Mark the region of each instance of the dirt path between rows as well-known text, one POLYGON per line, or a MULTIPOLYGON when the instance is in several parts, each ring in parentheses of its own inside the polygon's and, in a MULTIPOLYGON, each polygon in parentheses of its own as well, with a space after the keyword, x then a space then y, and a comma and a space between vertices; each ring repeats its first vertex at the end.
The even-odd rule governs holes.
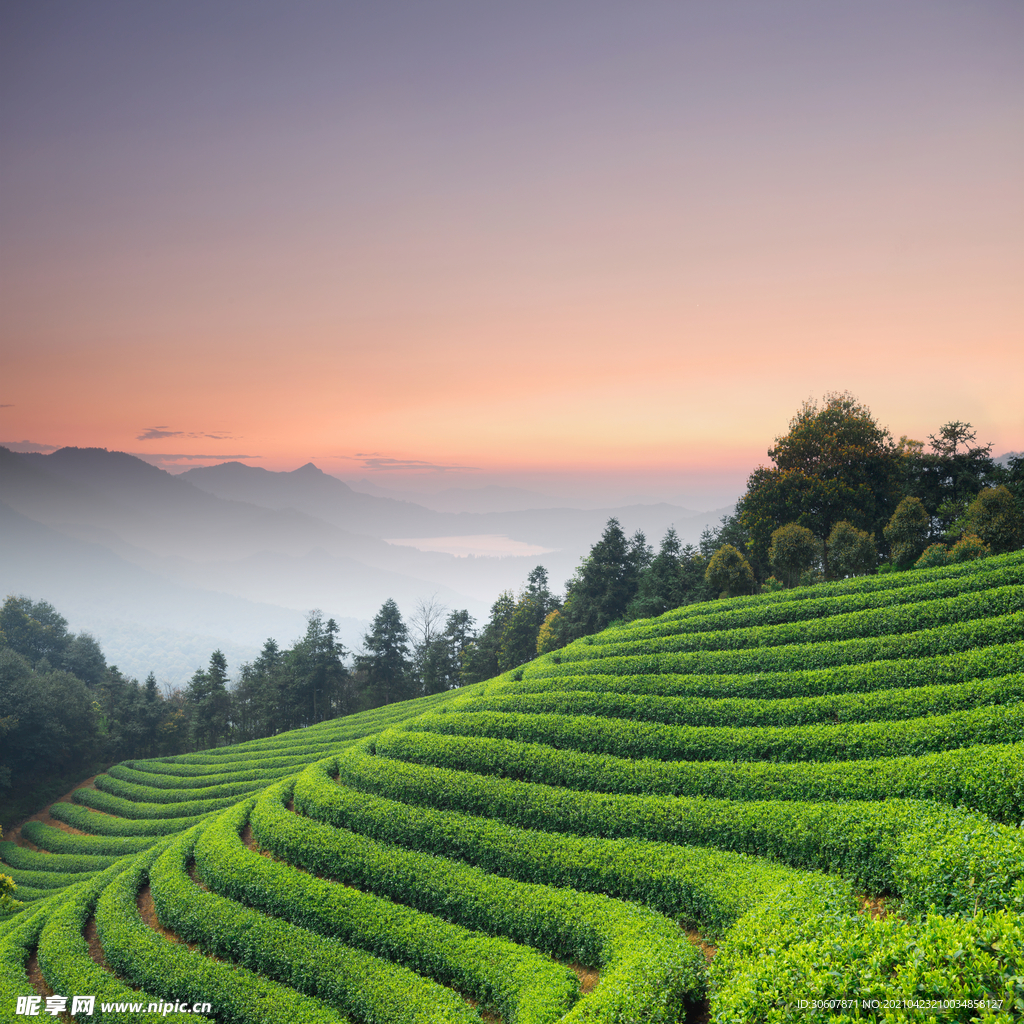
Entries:
POLYGON ((72 802, 72 794, 79 789, 96 789, 95 780, 97 776, 93 775, 78 784, 65 794, 48 804, 40 811, 26 818, 7 833, 4 838, 30 850, 40 849, 22 837, 22 828, 28 821, 39 821, 44 824, 58 828, 70 834, 81 835, 86 834, 55 819, 50 814, 50 810, 55 803, 66 802, 72 802))

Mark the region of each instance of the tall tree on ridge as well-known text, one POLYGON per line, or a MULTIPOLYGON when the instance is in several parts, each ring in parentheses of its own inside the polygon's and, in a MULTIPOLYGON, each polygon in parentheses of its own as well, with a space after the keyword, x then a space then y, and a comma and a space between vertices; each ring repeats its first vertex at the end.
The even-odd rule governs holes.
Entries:
POLYGON ((642 532, 638 532, 628 541, 618 520, 614 517, 609 519, 604 532, 587 557, 583 559, 566 586, 566 598, 560 625, 564 631, 562 639, 569 640, 599 631, 612 622, 625 616, 629 604, 637 593, 641 576, 651 562, 652 552, 642 532))
POLYGON ((773 468, 760 467, 749 477, 747 491, 739 505, 739 519, 749 529, 756 562, 765 563, 773 532, 789 522, 808 528, 822 545, 824 574, 829 575, 827 540, 837 522, 847 521, 857 528, 880 536, 897 503, 902 472, 901 451, 885 428, 879 426, 868 409, 848 393, 828 394, 821 406, 811 400, 805 403, 790 422, 789 433, 777 438, 768 454, 775 464, 773 468))
POLYGON ((371 628, 365 635, 363 641, 367 653, 357 656, 356 665, 366 676, 374 706, 390 704, 414 696, 412 692, 412 666, 409 657, 409 633, 396 602, 389 598, 384 603, 372 622, 371 628))
POLYGON ((337 639, 339 628, 333 617, 324 621, 323 614, 318 608, 307 614, 307 629, 304 636, 289 653, 286 658, 291 692, 296 701, 297 725, 315 724, 354 711, 348 690, 348 673, 343 663, 345 649, 337 639))

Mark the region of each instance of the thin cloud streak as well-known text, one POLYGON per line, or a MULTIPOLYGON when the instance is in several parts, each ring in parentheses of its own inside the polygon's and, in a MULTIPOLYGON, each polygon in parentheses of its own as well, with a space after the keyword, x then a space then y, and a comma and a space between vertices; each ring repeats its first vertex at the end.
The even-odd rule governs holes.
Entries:
POLYGON ((171 473, 179 473, 197 464, 218 464, 229 461, 254 460, 264 458, 260 455, 244 454, 214 455, 190 453, 160 453, 128 452, 132 455, 158 468, 171 473))
POLYGON ((192 432, 177 430, 169 430, 164 425, 145 429, 143 433, 136 436, 136 440, 152 440, 172 437, 201 438, 217 440, 231 440, 236 439, 232 434, 224 433, 192 432))
POLYGON ((0 446, 5 447, 14 452, 23 453, 37 453, 42 452, 49 453, 57 450, 62 446, 58 445, 43 444, 24 440, 20 442, 8 441, 0 441, 0 446))
POLYGON ((362 468, 374 470, 427 470, 444 472, 449 471, 477 471, 479 467, 457 464, 448 464, 434 463, 423 460, 405 459, 399 459, 381 456, 374 453, 357 453, 353 456, 337 456, 339 459, 362 460, 362 468))
POLYGON ((196 460, 201 461, 222 460, 260 459, 264 456, 249 454, 208 454, 174 453, 128 452, 134 456, 143 460, 162 459, 196 460))

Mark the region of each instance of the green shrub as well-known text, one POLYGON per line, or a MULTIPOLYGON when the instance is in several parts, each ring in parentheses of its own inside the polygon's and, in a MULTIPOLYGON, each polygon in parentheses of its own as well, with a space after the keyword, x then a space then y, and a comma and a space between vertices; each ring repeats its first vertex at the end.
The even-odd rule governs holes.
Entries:
MULTIPOLYGON (((703 798, 596 794, 409 764, 369 755, 372 744, 365 741, 337 758, 338 777, 351 787, 414 805, 438 805, 470 815, 485 815, 517 827, 611 837, 637 837, 655 841, 708 846, 776 858, 797 868, 840 871, 872 891, 902 894, 912 909, 928 909, 915 902, 925 885, 930 863, 953 834, 968 834, 971 856, 978 854, 981 876, 963 877, 948 888, 937 905, 949 912, 966 912, 982 890, 986 895, 980 909, 1024 908, 1024 832, 992 823, 985 816, 923 801, 816 803, 797 801, 753 801, 741 803, 703 798), (997 853, 985 854, 998 835, 997 853)), ((296 806, 306 777, 305 772, 296 785, 296 806)), ((308 813, 317 813, 317 804, 303 804, 308 813)))
MULTIPOLYGON (((287 759, 276 768, 277 759, 270 761, 271 767, 266 767, 266 762, 258 760, 238 763, 227 771, 205 772, 201 774, 172 774, 130 767, 128 762, 111 766, 104 777, 153 788, 188 791, 221 785, 253 782, 265 785, 300 770, 310 762, 306 759, 297 760, 287 759)), ((179 766, 194 770, 194 766, 179 766)))
POLYGON ((138 891, 147 880, 147 872, 165 844, 138 856, 131 866, 122 871, 103 888, 96 903, 95 918, 106 961, 112 969, 136 985, 145 986, 166 999, 211 1003, 219 1021, 259 1024, 347 1024, 345 1018, 319 1000, 298 993, 290 987, 273 982, 243 968, 213 960, 159 935, 142 922, 136 903, 138 891))
POLYGON ((1024 750, 1021 743, 968 747, 918 756, 891 757, 862 761, 776 763, 719 761, 695 762, 621 758, 498 739, 445 736, 390 730, 374 738, 377 754, 405 761, 559 787, 609 793, 713 797, 731 800, 885 800, 893 797, 925 799, 978 811, 999 822, 1013 826, 1024 820, 1024 750))
MULTIPOLYGON (((565 887, 632 900, 700 928, 704 933, 716 937, 779 885, 814 882, 844 893, 853 907, 848 883, 805 874, 759 858, 714 849, 630 838, 608 839, 524 829, 477 816, 408 805, 337 786, 320 773, 322 766, 315 766, 295 784, 297 805, 310 817, 379 841, 411 848, 417 855, 456 856, 480 869, 532 884, 565 887)), ((265 794, 257 808, 276 823, 281 811, 264 806, 265 794)), ((564 938, 555 943, 537 940, 553 951, 564 947, 564 938)))
POLYGON ((748 1020, 835 1022, 871 1020, 906 1022, 932 1021, 995 1024, 1024 1014, 1024 933, 1020 916, 1001 911, 967 919, 930 914, 918 922, 891 916, 879 919, 845 913, 798 890, 780 893, 740 922, 720 948, 711 968, 711 1020, 717 1022, 748 1020), (814 1002, 836 1001, 836 1009, 815 1008, 814 1002))
POLYGON ((179 818, 141 819, 129 819, 90 811, 86 807, 66 802, 51 805, 50 812, 51 817, 83 832, 98 836, 123 837, 145 837, 150 840, 156 837, 174 834, 192 826, 202 819, 203 815, 199 814, 179 818))
MULTIPOLYGON (((67 832, 53 826, 46 825, 36 820, 29 820, 21 828, 22 837, 45 851, 55 854, 101 856, 107 855, 117 857, 146 850, 159 840, 155 835, 124 836, 82 835, 67 832)), ((72 808, 76 812, 82 809, 72 808)))
POLYGON ((157 786, 142 785, 103 773, 95 778, 96 789, 133 803, 179 804, 183 802, 218 800, 228 797, 234 798, 233 802, 242 796, 263 788, 269 780, 251 780, 199 787, 183 786, 174 789, 157 786))
POLYGON ((918 630, 910 633, 764 648, 614 655, 608 650, 588 659, 541 667, 536 676, 527 665, 523 679, 535 678, 541 673, 547 678, 588 673, 646 675, 660 673, 709 675, 744 674, 758 672, 785 672, 908 658, 934 657, 991 645, 1019 642, 1024 622, 1024 614, 1014 613, 918 630))
MULTIPOLYGON (((195 855, 202 877, 221 895, 244 899, 256 909, 396 961, 454 987, 509 1016, 540 1014, 541 1018, 561 1015, 578 995, 578 983, 569 972, 522 945, 480 933, 477 920, 460 922, 459 901, 449 899, 442 907, 429 902, 429 874, 415 890, 416 899, 389 902, 404 873, 400 857, 368 841, 329 830, 317 834, 316 826, 283 811, 280 801, 289 788, 274 787, 261 798, 262 815, 254 821, 256 835, 264 835, 268 818, 273 821, 271 850, 291 858, 310 871, 329 872, 353 845, 369 856, 361 865, 360 883, 364 889, 384 888, 380 895, 328 881, 269 860, 245 848, 237 834, 248 818, 250 801, 216 820, 200 839, 195 855), (451 923, 426 915, 441 910, 451 923)), ((436 873, 443 865, 428 865, 436 873)))
POLYGON ((992 553, 989 547, 977 536, 970 534, 964 534, 952 547, 949 552, 949 560, 954 563, 961 563, 986 558, 992 553))
POLYGON ((449 721, 460 713, 507 712, 569 716, 587 715, 675 725, 710 726, 783 726, 815 723, 872 722, 901 719, 960 711, 993 704, 1009 704, 1024 700, 1024 671, 991 679, 973 679, 963 682, 888 689, 856 694, 834 693, 823 696, 794 697, 773 699, 679 697, 602 690, 528 691, 511 692, 500 688, 469 703, 454 702, 439 712, 428 713, 398 728, 431 729, 433 723, 449 721))
MULTIPOLYGON (((755 698, 759 700, 823 696, 846 693, 862 693, 935 684, 948 684, 1024 671, 1024 648, 1016 639, 1009 643, 993 644, 952 654, 859 662, 820 669, 763 671, 731 674, 617 674, 594 672, 559 675, 555 685, 548 675, 493 684, 485 691, 483 699, 494 695, 580 691, 644 694, 715 699, 755 698)), ((619 662, 595 662, 587 668, 616 667, 619 662)))
MULTIPOLYGON (((424 716, 408 723, 406 729, 454 735, 473 735, 543 744, 585 752, 611 754, 619 757, 695 761, 826 761, 870 759, 885 756, 916 755, 978 743, 999 743, 1009 736, 1024 735, 1024 702, 1013 703, 899 720, 789 726, 753 726, 749 727, 666 725, 660 723, 580 715, 491 713, 487 711, 424 716)), ((1022 680, 1014 676, 1014 685, 1019 686, 1022 680)))
POLYGON ((62 854, 34 851, 11 842, 0 842, 0 859, 11 867, 31 871, 42 871, 60 873, 103 870, 111 865, 119 857, 78 854, 62 854))
MULTIPOLYGON (((0 1006, 9 1012, 16 1006, 17 997, 33 993, 33 987, 26 971, 28 959, 36 946, 50 907, 48 903, 37 903, 27 910, 22 911, 14 921, 0 923, 0 1006)), ((13 1012, 8 1019, 13 1019, 13 1012)))
POLYGON ((946 545, 942 543, 934 543, 927 547, 914 564, 915 568, 922 569, 931 568, 945 565, 950 562, 950 552, 946 545))
MULTIPOLYGON (((163 1003, 162 997, 130 987, 112 973, 96 964, 91 957, 82 931, 93 913, 100 893, 121 874, 130 869, 123 863, 118 863, 84 884, 77 885, 63 894, 62 901, 51 908, 40 936, 37 955, 40 968, 46 982, 54 992, 95 996, 95 1013, 88 1019, 111 1024, 137 1024, 139 1014, 129 1010, 102 1012, 102 1003, 142 1004, 163 1003)), ((199 1015, 172 1013, 160 1018, 180 1022, 202 1022, 210 1019, 199 1015)))
POLYGON ((200 825, 177 838, 155 862, 149 872, 153 900, 160 922, 186 941, 198 944, 205 952, 237 963, 260 975, 288 985, 308 995, 312 995, 361 1020, 384 1020, 398 1024, 425 1024, 429 1021, 470 1024, 480 1018, 455 993, 408 970, 337 941, 263 914, 224 897, 203 890, 191 880, 187 872, 200 825))
POLYGON ((571 645, 562 651, 567 661, 625 654, 636 655, 667 652, 716 652, 739 649, 772 648, 788 645, 809 646, 816 643, 863 638, 873 638, 924 630, 1015 613, 1024 610, 1024 585, 1018 584, 929 601, 870 609, 806 621, 700 633, 684 633, 651 638, 634 636, 627 630, 610 631, 593 639, 590 644, 571 645))
POLYGON ((196 815, 200 815, 232 805, 238 800, 238 795, 211 799, 178 801, 174 802, 142 803, 112 795, 97 789, 76 789, 72 794, 72 800, 76 803, 112 815, 129 819, 179 819, 196 815))

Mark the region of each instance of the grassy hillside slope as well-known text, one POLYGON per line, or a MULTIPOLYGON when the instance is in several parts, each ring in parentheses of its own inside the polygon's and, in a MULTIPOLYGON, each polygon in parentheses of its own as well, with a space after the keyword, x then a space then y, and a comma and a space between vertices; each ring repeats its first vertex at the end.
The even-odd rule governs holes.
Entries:
POLYGON ((707 998, 712 1021, 840 1020, 999 1021, 1024 1014, 1024 554, 692 606, 586 638, 491 681, 261 741, 192 755, 120 764, 50 812, 62 826, 27 823, 21 845, 1 844, 0 855, 27 906, 0 925, 0 1020, 15 1020, 16 997, 47 992, 98 996, 92 1020, 142 1020, 132 1010, 102 1009, 101 1002, 209 1002, 208 1020, 248 1022, 453 1022, 500 1018, 509 1024, 696 1020, 707 998))

